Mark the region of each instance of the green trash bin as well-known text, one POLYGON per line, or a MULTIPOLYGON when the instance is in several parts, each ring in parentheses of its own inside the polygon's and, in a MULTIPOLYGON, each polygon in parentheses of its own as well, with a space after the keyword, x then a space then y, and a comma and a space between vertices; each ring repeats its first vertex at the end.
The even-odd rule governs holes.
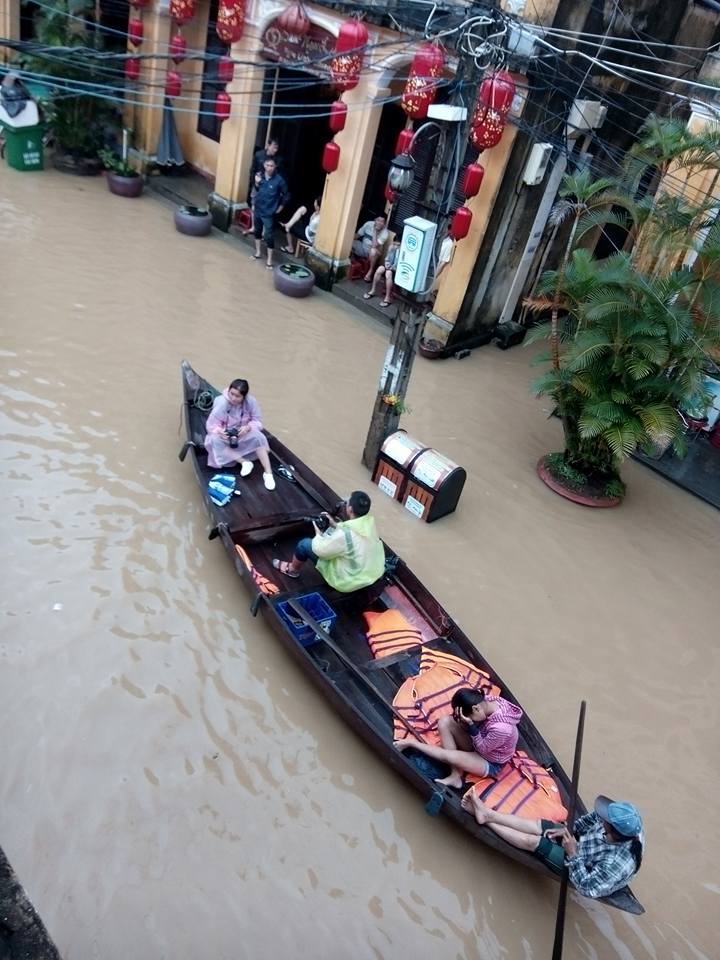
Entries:
POLYGON ((43 170, 44 166, 43 139, 43 124, 38 124, 28 127, 13 128, 5 124, 2 128, 2 134, 6 142, 5 155, 8 165, 13 168, 22 171, 43 170))

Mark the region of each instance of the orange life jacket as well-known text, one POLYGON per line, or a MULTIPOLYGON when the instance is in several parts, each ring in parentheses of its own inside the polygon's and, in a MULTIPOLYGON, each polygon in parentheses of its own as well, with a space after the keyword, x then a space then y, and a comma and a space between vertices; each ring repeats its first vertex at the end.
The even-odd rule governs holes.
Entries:
POLYGON ((423 643, 423 637, 421 631, 413 627, 402 613, 393 609, 388 609, 382 612, 376 612, 368 611, 363 614, 367 629, 366 636, 374 658, 379 658, 401 652, 423 643))
POLYGON ((523 751, 517 751, 494 778, 487 777, 480 779, 470 774, 465 774, 466 779, 477 781, 471 789, 482 800, 494 810, 531 819, 545 819, 562 822, 567 819, 567 811, 562 802, 559 787, 551 774, 523 751))
POLYGON ((278 586, 258 571, 253 564, 249 556, 242 546, 236 544, 236 551, 240 559, 250 573, 254 581, 262 593, 269 595, 274 595, 279 593, 278 586))
MULTIPOLYGON (((471 664, 449 653, 424 648, 421 655, 420 672, 417 676, 408 678, 399 688, 393 700, 393 706, 413 730, 418 738, 432 744, 441 745, 437 727, 440 716, 452 714, 451 699, 457 689, 468 687, 483 690, 486 694, 499 695, 500 689, 491 683, 489 675, 471 664)), ((409 731, 399 719, 394 719, 394 739, 403 739, 409 736, 409 731)))

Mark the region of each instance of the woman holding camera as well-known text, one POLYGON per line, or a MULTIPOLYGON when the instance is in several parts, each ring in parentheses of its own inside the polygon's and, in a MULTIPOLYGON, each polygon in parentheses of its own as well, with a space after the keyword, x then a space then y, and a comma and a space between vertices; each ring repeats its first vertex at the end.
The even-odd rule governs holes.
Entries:
POLYGON ((263 469, 263 479, 266 489, 275 490, 275 483, 270 464, 268 442, 262 430, 260 409, 254 397, 250 394, 247 380, 238 378, 232 381, 227 389, 216 398, 206 424, 207 433, 204 446, 208 452, 208 466, 217 469, 236 463, 241 464, 240 477, 246 477, 252 471, 255 459, 259 460, 263 469))

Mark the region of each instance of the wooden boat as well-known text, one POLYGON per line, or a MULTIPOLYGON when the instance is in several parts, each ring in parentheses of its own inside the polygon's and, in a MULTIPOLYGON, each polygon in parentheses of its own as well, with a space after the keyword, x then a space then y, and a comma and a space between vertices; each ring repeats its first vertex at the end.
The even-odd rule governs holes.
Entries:
MULTIPOLYGON (((433 806, 477 839, 522 863, 524 867, 558 878, 535 857, 512 846, 461 808, 459 791, 437 785, 432 778, 443 774, 425 757, 419 763, 417 752, 400 753, 393 745, 393 697, 404 680, 417 671, 408 667, 418 661, 419 649, 372 660, 361 612, 370 602, 372 609, 383 610, 387 596, 400 597, 419 619, 430 625, 435 638, 423 645, 454 654, 487 672, 509 702, 518 703, 511 691, 448 614, 391 548, 385 545, 389 571, 373 593, 339 594, 326 584, 311 564, 306 564, 298 580, 287 579, 271 566, 273 557, 290 559, 297 539, 313 534, 308 518, 335 509, 340 497, 275 437, 266 431, 276 478, 276 491, 266 491, 259 468, 236 484, 242 495, 232 497, 225 507, 217 507, 208 493, 208 482, 215 473, 238 473, 233 467, 218 471, 208 467, 204 442, 207 413, 217 391, 185 362, 181 366, 187 438, 179 457, 183 461, 189 452, 212 525, 210 539, 220 538, 237 571, 250 593, 252 614, 261 613, 290 654, 350 726, 371 745, 376 754, 398 771, 433 806), (331 636, 296 600, 310 592, 320 594, 337 616, 331 636), (287 603, 296 624, 309 626, 316 639, 309 647, 301 645, 278 606, 287 603)), ((526 713, 519 726, 519 746, 553 774, 566 807, 571 781, 526 713)), ((604 899, 607 904, 637 915, 645 911, 628 886, 604 899)), ((587 811, 578 797, 577 816, 587 811)))

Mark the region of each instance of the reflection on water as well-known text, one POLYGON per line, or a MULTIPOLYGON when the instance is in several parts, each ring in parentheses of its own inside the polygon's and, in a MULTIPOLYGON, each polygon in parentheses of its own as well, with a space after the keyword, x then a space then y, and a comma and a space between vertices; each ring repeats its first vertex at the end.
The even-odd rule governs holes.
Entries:
MULTIPOLYGON (((247 375, 271 428, 342 492, 369 483, 358 461, 388 333, 323 294, 293 302, 273 292, 266 273, 223 239, 194 240, 173 232, 169 210, 148 197, 128 203, 106 193, 102 180, 78 181, 49 171, 33 178, 2 169, 0 173, 0 256, 4 267, 0 399, 3 510, 2 537, 9 563, 4 585, 0 684, 3 730, 2 843, 66 958, 256 957, 262 953, 325 958, 544 958, 549 956, 557 889, 424 813, 419 799, 344 727, 247 608, 247 600, 219 545, 206 542, 207 526, 189 465, 177 463, 181 356, 219 384, 247 375)), ((589 699, 582 791, 626 795, 642 808, 649 831, 647 861, 634 887, 649 911, 638 920, 573 897, 568 913, 567 956, 594 958, 714 957, 718 953, 710 919, 717 900, 717 831, 703 828, 717 797, 717 514, 632 464, 627 470, 631 494, 621 512, 585 512, 553 498, 533 477, 533 461, 557 443, 556 429, 526 392, 528 352, 484 350, 461 363, 416 365, 408 429, 465 464, 470 476, 457 514, 428 528, 383 497, 375 505, 381 530, 482 646, 568 764, 579 699, 589 699)))

